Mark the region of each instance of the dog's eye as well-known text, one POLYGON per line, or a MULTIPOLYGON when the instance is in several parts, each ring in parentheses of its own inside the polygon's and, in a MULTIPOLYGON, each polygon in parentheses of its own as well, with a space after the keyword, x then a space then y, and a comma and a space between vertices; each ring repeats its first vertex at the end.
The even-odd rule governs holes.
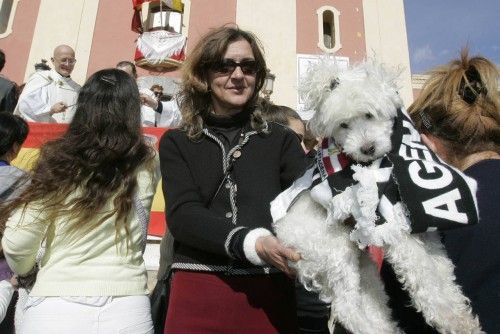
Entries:
POLYGON ((372 119, 373 117, 373 115, 369 113, 366 113, 365 116, 366 119, 372 119))
POLYGON ((344 123, 340 123, 340 127, 344 129, 348 129, 349 127, 347 123, 343 122, 344 123))

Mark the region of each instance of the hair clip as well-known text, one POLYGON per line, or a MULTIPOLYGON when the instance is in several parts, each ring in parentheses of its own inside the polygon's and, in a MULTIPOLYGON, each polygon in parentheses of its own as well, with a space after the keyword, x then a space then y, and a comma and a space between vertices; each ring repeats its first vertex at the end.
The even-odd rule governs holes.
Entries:
POLYGON ((420 110, 419 115, 422 121, 423 126, 429 131, 431 131, 433 128, 432 123, 429 117, 425 112, 426 111, 421 111, 420 110))
POLYGON ((458 93, 465 102, 469 104, 473 104, 481 93, 486 94, 487 90, 482 83, 480 74, 474 66, 470 66, 465 72, 461 80, 458 93))
POLYGON ((114 77, 108 76, 103 76, 99 78, 101 79, 100 80, 105 82, 114 86, 116 85, 117 81, 114 77))

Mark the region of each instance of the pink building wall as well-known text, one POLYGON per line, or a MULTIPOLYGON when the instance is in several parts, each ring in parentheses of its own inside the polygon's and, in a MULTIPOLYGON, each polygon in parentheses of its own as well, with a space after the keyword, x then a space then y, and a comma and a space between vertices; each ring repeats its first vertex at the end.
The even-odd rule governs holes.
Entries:
MULTIPOLYGON (((114 67, 118 62, 123 60, 134 61, 135 47, 135 41, 138 35, 131 30, 131 25, 133 13, 132 1, 123 1, 119 7, 115 1, 100 1, 95 24, 94 32, 88 65, 87 76, 88 77, 97 71, 106 68, 114 67)), ((139 75, 148 75, 146 71, 138 68, 139 75)))
POLYGON ((19 1, 17 7, 12 28, 13 30, 11 34, 4 38, 0 39, 0 48, 6 53, 6 63, 4 68, 2 74, 20 85, 23 82, 27 67, 34 71, 34 64, 27 64, 32 42, 40 4, 40 0, 32 0, 28 1, 19 1))
POLYGON ((236 21, 236 10, 237 0, 191 0, 191 5, 189 23, 190 21, 187 49, 187 53, 199 41, 201 37, 211 29, 219 27, 228 24, 234 24, 236 21))
MULTIPOLYGON (((131 24, 133 12, 132 3, 120 6, 116 6, 115 1, 100 1, 97 15, 88 68, 87 77, 96 71, 101 69, 115 66, 117 62, 124 60, 133 61, 135 50, 135 42, 138 34, 131 30, 131 24)), ((204 33, 205 33, 211 28, 218 27, 224 24, 234 23, 236 19, 236 1, 232 0, 192 0, 190 10, 187 49, 187 54, 204 33)), ((172 71, 163 73, 153 72, 137 67, 138 76, 152 75, 150 76, 160 76, 179 77, 178 71, 172 71)), ((188 22, 185 18, 183 22, 188 22)))
POLYGON ((340 40, 342 47, 337 53, 338 56, 344 56, 349 57, 351 62, 355 62, 363 60, 366 55, 366 46, 364 32, 364 21, 362 0, 338 0, 334 1, 320 0, 296 0, 297 24, 297 53, 312 54, 321 54, 324 52, 317 46, 318 40, 318 24, 316 10, 323 6, 332 6, 340 12, 340 40))
MULTIPOLYGON (((366 55, 366 48, 364 30, 362 0, 296 0, 297 40, 297 53, 314 54, 323 53, 317 46, 318 34, 316 9, 328 4, 340 11, 340 30, 342 47, 337 54, 341 56, 347 56, 354 62, 362 60, 366 55)), ((96 19, 91 49, 88 64, 87 77, 101 69, 115 66, 118 61, 125 60, 133 61, 135 50, 135 41, 138 35, 130 29, 133 11, 132 3, 127 1, 118 6, 114 1, 100 1, 96 19)), ((19 1, 14 21, 12 34, 0 40, 0 47, 7 53, 7 62, 2 74, 21 84, 27 67, 31 67, 35 64, 27 64, 40 4, 40 0, 19 1)), ((190 10, 189 23, 188 33, 187 52, 194 46, 205 33, 211 29, 227 24, 234 24, 236 20, 237 0, 192 0, 190 10)), ((138 68, 139 75, 155 75, 178 76, 177 71, 160 74, 138 68)))

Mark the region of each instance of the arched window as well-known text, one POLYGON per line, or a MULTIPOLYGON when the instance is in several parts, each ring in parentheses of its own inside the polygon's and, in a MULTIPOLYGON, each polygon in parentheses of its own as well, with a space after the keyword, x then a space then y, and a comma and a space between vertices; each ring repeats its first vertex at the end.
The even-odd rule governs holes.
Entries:
POLYGON ((340 12, 335 8, 331 6, 322 6, 317 10, 318 22, 318 47, 325 52, 329 53, 333 53, 337 51, 341 48, 340 37, 339 22, 340 12))
POLYGON ((15 13, 19 0, 4 0, 0 2, 0 38, 3 38, 9 35, 12 31, 12 26, 15 13))

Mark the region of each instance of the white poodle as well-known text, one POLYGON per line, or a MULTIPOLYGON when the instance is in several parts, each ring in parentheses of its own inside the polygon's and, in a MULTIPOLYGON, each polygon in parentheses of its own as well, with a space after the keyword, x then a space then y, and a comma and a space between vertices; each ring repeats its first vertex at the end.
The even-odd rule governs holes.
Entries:
MULTIPOLYGON (((366 250, 369 245, 381 247, 386 260, 391 264, 398 278, 411 297, 414 307, 421 312, 428 323, 442 333, 481 333, 478 319, 472 315, 468 300, 463 295, 459 286, 454 282, 453 265, 447 257, 436 232, 410 234, 412 227, 406 203, 382 192, 381 185, 386 189, 398 191, 399 184, 392 182, 395 166, 384 159, 394 147, 393 128, 398 115, 404 115, 402 102, 397 92, 396 76, 374 62, 366 62, 341 71, 334 62, 325 60, 312 67, 300 88, 308 106, 316 111, 309 124, 315 135, 326 138, 319 152, 315 168, 310 169, 289 189, 275 199, 271 207, 276 234, 283 243, 298 250, 303 258, 296 264, 299 279, 310 290, 318 291, 322 299, 332 303, 332 313, 339 322, 352 333, 402 333, 392 318, 383 284, 380 279, 377 267, 366 250)), ((419 138, 413 130, 411 139, 416 142, 419 138)), ((423 154, 430 157, 424 145, 423 154)), ((407 118, 402 124, 409 125, 407 118)))

